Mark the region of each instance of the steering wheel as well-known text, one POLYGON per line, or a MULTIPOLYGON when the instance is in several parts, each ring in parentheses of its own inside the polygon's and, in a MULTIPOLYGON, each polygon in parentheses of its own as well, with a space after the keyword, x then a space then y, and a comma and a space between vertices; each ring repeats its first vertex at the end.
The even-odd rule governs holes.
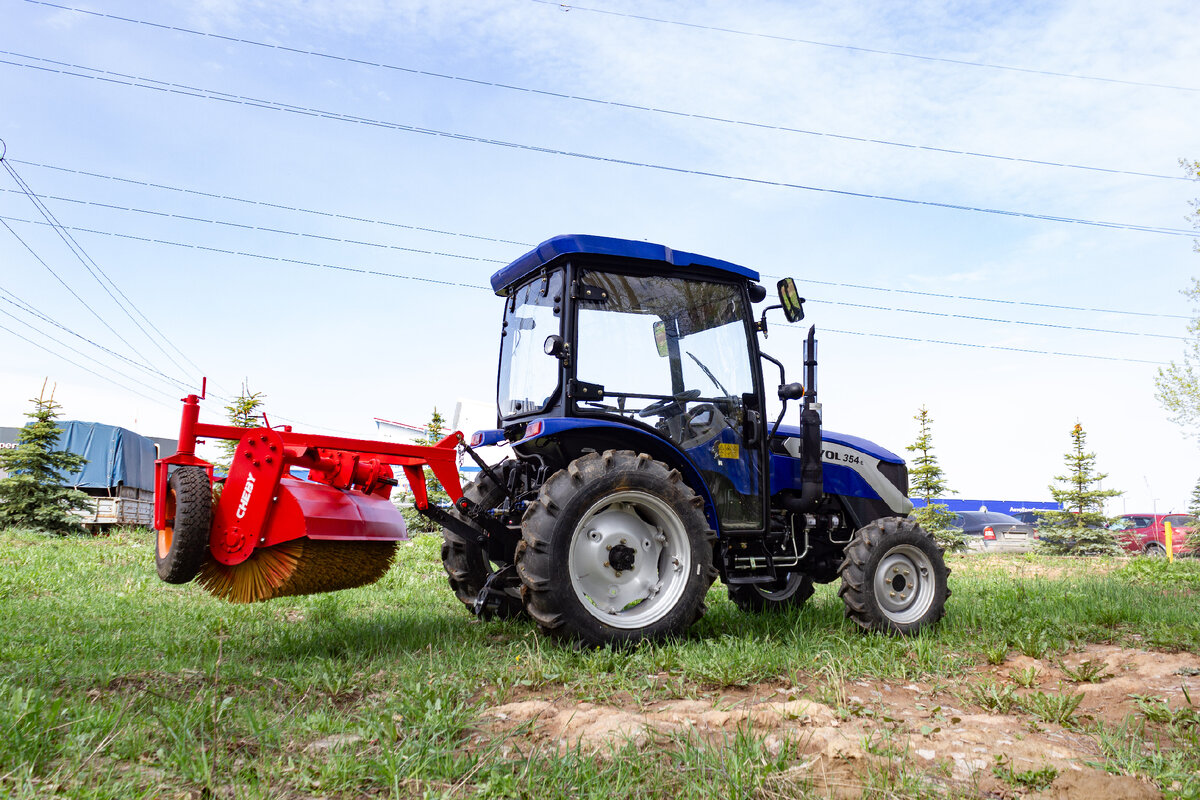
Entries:
POLYGON ((638 417, 645 417, 657 415, 666 417, 678 415, 684 411, 684 402, 698 398, 701 394, 700 389, 693 389, 676 394, 672 397, 659 399, 636 413, 638 417))

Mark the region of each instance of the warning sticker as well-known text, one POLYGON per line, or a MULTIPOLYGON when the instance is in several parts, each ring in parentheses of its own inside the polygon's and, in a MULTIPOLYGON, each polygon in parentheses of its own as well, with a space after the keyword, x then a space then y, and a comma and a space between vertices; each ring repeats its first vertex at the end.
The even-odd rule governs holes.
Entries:
POLYGON ((734 443, 722 443, 717 443, 717 457, 724 459, 738 459, 740 455, 740 448, 738 444, 734 443))

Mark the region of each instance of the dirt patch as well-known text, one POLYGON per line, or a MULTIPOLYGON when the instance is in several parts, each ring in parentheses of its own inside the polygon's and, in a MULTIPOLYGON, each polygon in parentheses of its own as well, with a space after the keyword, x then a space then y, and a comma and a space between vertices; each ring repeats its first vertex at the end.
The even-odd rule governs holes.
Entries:
POLYGON ((629 744, 639 747, 678 736, 718 745, 740 731, 752 731, 774 753, 788 745, 798 764, 771 780, 806 785, 831 797, 860 797, 868 771, 905 769, 922 773, 927 779, 986 797, 1085 798, 1095 800, 1161 797, 1156 787, 1139 777, 1112 775, 1099 768, 1105 758, 1082 724, 1094 720, 1112 724, 1139 713, 1134 695, 1161 698, 1173 709, 1187 705, 1185 691, 1200 698, 1200 655, 1162 653, 1095 645, 1061 659, 1032 659, 1019 654, 999 666, 982 666, 954 683, 848 681, 817 692, 778 685, 709 694, 702 699, 675 699, 618 705, 583 703, 552 695, 530 696, 485 711, 485 729, 507 737, 512 748, 522 752, 585 749, 601 755, 629 744), (1039 772, 1050 778, 1040 790, 1012 778, 1039 772), (1053 721, 1053 711, 1078 695, 1078 704, 1064 717, 1065 725, 1053 721), (1007 703, 989 704, 979 690, 988 688, 1007 703), (1041 700, 1051 711, 1034 712, 1041 700))

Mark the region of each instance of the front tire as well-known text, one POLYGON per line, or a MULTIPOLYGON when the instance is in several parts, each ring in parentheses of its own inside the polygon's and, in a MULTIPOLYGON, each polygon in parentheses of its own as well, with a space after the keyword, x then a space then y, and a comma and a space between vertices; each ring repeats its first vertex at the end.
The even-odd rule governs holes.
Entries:
POLYGON ((801 573, 793 572, 769 584, 732 584, 727 587, 730 600, 741 610, 748 613, 779 612, 791 608, 803 607, 815 592, 812 577, 801 573))
POLYGON ((663 639, 680 635, 704 613, 704 596, 717 574, 712 565, 714 535, 705 518, 702 499, 683 482, 679 472, 645 454, 612 450, 583 456, 549 478, 522 519, 523 537, 515 555, 525 607, 545 634, 594 646, 663 639))
POLYGON ((181 584, 189 582, 196 576, 207 559, 212 522, 212 490, 205 469, 187 466, 175 468, 168 480, 164 529, 157 532, 155 552, 156 568, 159 578, 168 583, 181 584))
POLYGON ((904 518, 891 517, 876 520, 858 530, 845 551, 845 557, 839 569, 843 583, 839 591, 845 604, 845 614, 865 631, 912 635, 936 623, 944 614, 946 600, 950 594, 948 583, 949 570, 945 565, 942 550, 933 538, 914 521, 904 518))

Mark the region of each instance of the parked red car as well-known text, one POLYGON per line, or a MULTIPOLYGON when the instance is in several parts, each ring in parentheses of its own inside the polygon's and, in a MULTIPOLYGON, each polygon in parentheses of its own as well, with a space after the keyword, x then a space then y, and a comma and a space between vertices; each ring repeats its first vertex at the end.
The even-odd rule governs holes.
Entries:
POLYGON ((1110 529, 1117 533, 1118 540, 1129 552, 1161 557, 1165 556, 1167 552, 1165 542, 1165 523, 1170 522, 1173 530, 1173 551, 1176 556, 1193 555, 1193 545, 1187 540, 1197 524, 1196 518, 1186 514, 1126 514, 1120 516, 1110 525, 1110 529))

